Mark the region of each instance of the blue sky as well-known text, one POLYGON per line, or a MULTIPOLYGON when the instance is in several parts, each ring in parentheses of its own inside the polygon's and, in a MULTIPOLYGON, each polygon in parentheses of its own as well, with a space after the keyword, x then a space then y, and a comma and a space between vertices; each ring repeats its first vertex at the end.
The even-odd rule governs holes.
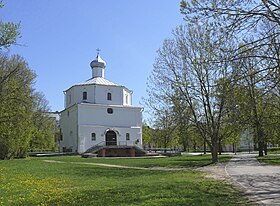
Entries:
POLYGON ((23 46, 12 46, 9 53, 13 54, 18 53, 24 57, 33 71, 38 75, 35 86, 37 90, 44 93, 53 111, 61 111, 64 107, 64 100, 63 91, 75 84, 91 78, 90 62, 95 58, 97 48, 101 49, 101 57, 106 61, 105 78, 127 87, 133 91, 133 105, 140 105, 141 100, 146 94, 146 81, 152 70, 156 52, 162 44, 164 39, 172 37, 172 30, 184 21, 179 9, 180 0, 39 0, 4 0, 4 8, 0 9, 0 14, 2 21, 21 22, 21 37, 17 42, 23 46))

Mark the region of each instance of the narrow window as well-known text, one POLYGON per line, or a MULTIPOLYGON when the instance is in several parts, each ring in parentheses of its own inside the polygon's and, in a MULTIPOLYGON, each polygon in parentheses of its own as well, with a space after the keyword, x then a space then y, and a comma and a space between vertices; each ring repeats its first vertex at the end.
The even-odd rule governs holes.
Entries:
POLYGON ((69 94, 69 104, 71 104, 71 94, 69 94))
POLYGON ((91 133, 91 135, 92 141, 96 141, 96 133, 91 133))
POLYGON ((126 139, 127 141, 130 140, 130 134, 128 133, 126 133, 126 139))
POLYGON ((83 100, 87 100, 87 92, 83 92, 83 100))
POLYGON ((111 108, 107 108, 107 112, 108 114, 112 114, 113 113, 113 109, 111 108))
POLYGON ((67 111, 67 115, 69 118, 70 113, 71 112, 67 111))
POLYGON ((112 100, 112 94, 111 93, 107 93, 107 100, 112 100))
POLYGON ((126 104, 128 104, 128 95, 126 94, 125 96, 126 104))

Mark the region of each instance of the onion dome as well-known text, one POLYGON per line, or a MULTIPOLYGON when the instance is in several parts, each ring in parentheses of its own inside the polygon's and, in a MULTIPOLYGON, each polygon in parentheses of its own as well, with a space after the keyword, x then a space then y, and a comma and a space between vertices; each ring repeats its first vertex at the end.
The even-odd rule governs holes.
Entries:
POLYGON ((95 68, 105 68, 106 66, 106 62, 103 60, 102 59, 100 56, 99 52, 98 51, 95 61, 94 59, 90 64, 90 65, 92 69, 95 68))

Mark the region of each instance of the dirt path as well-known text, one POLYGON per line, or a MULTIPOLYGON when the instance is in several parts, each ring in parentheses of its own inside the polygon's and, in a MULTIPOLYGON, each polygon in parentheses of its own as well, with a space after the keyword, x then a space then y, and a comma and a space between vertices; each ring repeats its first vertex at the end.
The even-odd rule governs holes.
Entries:
POLYGON ((220 180, 228 180, 229 178, 229 177, 225 170, 226 164, 224 163, 218 163, 216 164, 198 168, 196 169, 195 170, 207 173, 206 177, 212 178, 220 180))
POLYGON ((167 171, 184 171, 191 170, 191 168, 175 168, 157 167, 152 167, 148 168, 142 167, 138 167, 126 166, 120 165, 108 164, 98 163, 80 162, 67 162, 51 160, 43 160, 44 162, 51 163, 66 163, 75 164, 90 165, 106 167, 120 168, 129 169, 147 170, 167 171))

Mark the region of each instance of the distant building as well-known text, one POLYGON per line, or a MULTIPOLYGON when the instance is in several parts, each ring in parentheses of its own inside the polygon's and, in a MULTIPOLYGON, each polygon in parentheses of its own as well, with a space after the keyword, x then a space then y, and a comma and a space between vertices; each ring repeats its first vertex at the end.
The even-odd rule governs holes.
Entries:
POLYGON ((90 64, 92 71, 92 78, 82 83, 76 84, 72 86, 64 92, 65 98, 65 109, 61 112, 60 119, 61 136, 60 141, 60 151, 69 151, 83 153, 91 148, 99 145, 108 146, 123 146, 121 145, 142 147, 142 107, 132 106, 132 91, 125 87, 114 83, 104 78, 104 71, 106 64, 101 58, 98 52, 95 60, 93 60, 90 64))
POLYGON ((58 128, 59 126, 60 116, 58 111, 54 112, 48 112, 48 115, 56 125, 58 128))

